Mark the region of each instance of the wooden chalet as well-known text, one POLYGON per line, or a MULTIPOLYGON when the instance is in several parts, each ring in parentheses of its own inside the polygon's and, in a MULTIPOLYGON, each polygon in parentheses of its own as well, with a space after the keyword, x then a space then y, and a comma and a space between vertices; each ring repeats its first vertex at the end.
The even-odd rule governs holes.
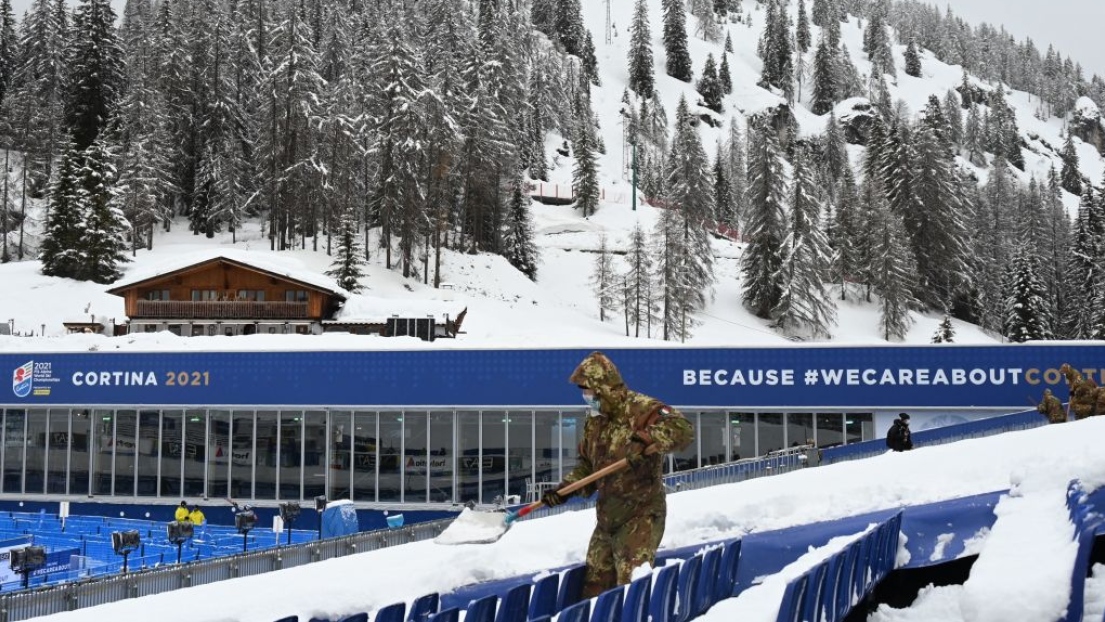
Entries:
POLYGON ((323 332, 323 322, 332 318, 346 298, 345 292, 320 276, 307 272, 290 272, 240 258, 218 255, 177 267, 173 266, 156 273, 118 283, 108 293, 124 297, 130 333, 168 331, 181 336, 271 334, 291 333, 316 334, 323 332))

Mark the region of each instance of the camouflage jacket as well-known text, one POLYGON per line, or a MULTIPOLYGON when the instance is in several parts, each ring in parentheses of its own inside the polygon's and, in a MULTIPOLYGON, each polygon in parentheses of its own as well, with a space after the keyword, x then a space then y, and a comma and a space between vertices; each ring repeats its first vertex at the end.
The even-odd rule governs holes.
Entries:
POLYGON ((1043 398, 1037 407, 1038 412, 1044 414, 1048 419, 1050 423, 1061 423, 1067 421, 1067 414, 1062 405, 1062 403, 1058 398, 1051 394, 1050 390, 1046 390, 1043 398))
POLYGON ((600 402, 600 415, 588 417, 579 446, 579 456, 576 468, 565 477, 563 484, 574 482, 625 457, 635 436, 642 441, 656 445, 658 452, 645 457, 642 463, 606 477, 579 492, 586 496, 598 491, 597 514, 599 529, 612 530, 634 517, 648 515, 663 516, 666 511, 662 475, 663 454, 681 450, 691 443, 694 433, 692 424, 675 409, 656 399, 626 388, 617 369, 605 355, 596 352, 587 357, 570 377, 572 383, 593 389, 600 402))

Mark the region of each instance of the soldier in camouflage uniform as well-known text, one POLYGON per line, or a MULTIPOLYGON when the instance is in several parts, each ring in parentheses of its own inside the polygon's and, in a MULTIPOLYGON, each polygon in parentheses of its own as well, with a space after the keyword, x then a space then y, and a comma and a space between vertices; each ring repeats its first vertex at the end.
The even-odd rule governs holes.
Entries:
POLYGON ((1051 389, 1045 389, 1042 401, 1036 406, 1039 413, 1046 415, 1050 423, 1062 423, 1067 421, 1067 415, 1060 400, 1052 394, 1051 389))
POLYGON ((1084 378, 1082 374, 1064 362, 1060 370, 1065 376, 1070 389, 1070 409, 1074 412, 1076 421, 1094 415, 1097 386, 1093 380, 1084 378))
MULTIPOLYGON (((584 391, 584 399, 592 408, 579 445, 578 466, 559 484, 558 489, 626 457, 629 468, 608 476, 578 492, 586 497, 597 491, 597 524, 589 544, 583 598, 591 598, 617 585, 629 583, 633 569, 647 563, 651 565, 664 532, 666 517, 666 503, 662 477, 663 454, 684 449, 693 439, 693 425, 676 410, 656 399, 628 389, 614 364, 602 352, 594 352, 584 359, 568 379, 584 391), (655 445, 658 451, 647 455, 643 453, 648 445, 655 445)), ((551 490, 541 499, 551 507, 563 502, 563 497, 551 490)))

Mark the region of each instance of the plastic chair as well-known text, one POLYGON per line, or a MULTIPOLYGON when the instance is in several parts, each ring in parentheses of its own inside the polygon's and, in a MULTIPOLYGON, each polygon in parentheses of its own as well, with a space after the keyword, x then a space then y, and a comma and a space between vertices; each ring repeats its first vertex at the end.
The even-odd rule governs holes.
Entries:
POLYGON ((561 611, 556 622, 588 622, 590 617, 591 605, 590 600, 585 600, 574 604, 561 611))
POLYGON ((340 618, 338 622, 368 622, 368 612, 362 612, 340 618))
POLYGON ((402 602, 398 602, 381 608, 376 614, 374 618, 375 622, 404 622, 406 611, 406 605, 402 602))
POLYGON ((503 598, 496 615, 495 622, 525 622, 529 606, 532 586, 528 582, 511 588, 503 598))
POLYGON ((431 616, 437 612, 440 605, 439 595, 435 592, 418 597, 411 605, 409 614, 407 618, 408 622, 426 622, 431 616))
POLYGON ((612 589, 605 591, 596 598, 594 608, 590 618, 590 622, 620 622, 622 617, 623 599, 625 590, 621 585, 612 589))
POLYGON ((657 573, 649 604, 649 622, 675 622, 675 611, 677 603, 677 584, 679 569, 675 564, 664 567, 657 573))
POLYGON ((562 611, 568 607, 575 604, 580 601, 586 569, 586 565, 582 564, 573 567, 564 572, 560 582, 560 587, 557 600, 556 611, 562 611))
POLYGON ((698 555, 694 555, 683 563, 680 569, 677 584, 677 592, 678 598, 675 613, 675 622, 687 622, 697 616, 697 609, 696 598, 701 569, 702 557, 698 555))
POLYGON ((542 616, 551 616, 558 612, 556 608, 560 576, 555 574, 551 574, 542 578, 534 586, 530 601, 528 618, 532 621, 542 616))
POLYGON ((498 602, 498 595, 490 595, 471 602, 466 609, 465 616, 465 622, 493 622, 498 602))
POLYGON ((648 622, 648 614, 653 575, 649 574, 631 582, 625 593, 622 610, 621 622, 648 622))

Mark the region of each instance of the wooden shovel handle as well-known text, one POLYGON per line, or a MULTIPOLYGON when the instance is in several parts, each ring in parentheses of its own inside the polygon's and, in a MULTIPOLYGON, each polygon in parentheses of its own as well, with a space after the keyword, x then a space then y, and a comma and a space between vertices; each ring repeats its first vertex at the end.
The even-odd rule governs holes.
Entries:
MULTIPOLYGON (((575 492, 600 479, 624 469, 628 466, 628 461, 623 458, 577 481, 571 483, 556 491, 560 495, 565 496, 575 492)), ((513 518, 520 518, 545 505, 541 499, 521 508, 513 518)), ((643 454, 648 455, 657 453, 658 449, 654 443, 644 449, 643 454)))

